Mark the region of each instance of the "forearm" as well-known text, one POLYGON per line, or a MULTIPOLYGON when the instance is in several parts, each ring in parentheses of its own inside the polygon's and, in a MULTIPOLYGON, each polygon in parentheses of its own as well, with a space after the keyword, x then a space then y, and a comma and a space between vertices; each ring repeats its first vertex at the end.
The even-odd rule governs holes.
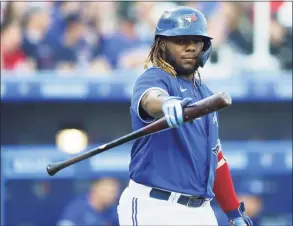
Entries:
POLYGON ((163 104, 169 97, 167 94, 159 90, 152 90, 148 92, 142 97, 142 99, 140 105, 141 107, 146 113, 155 118, 160 118, 164 116, 164 114, 162 110, 162 106, 163 104))
POLYGON ((239 207, 239 202, 234 188, 232 179, 229 167, 221 151, 220 151, 218 155, 218 166, 216 170, 216 176, 214 185, 214 189, 215 197, 222 210, 226 213, 239 207))

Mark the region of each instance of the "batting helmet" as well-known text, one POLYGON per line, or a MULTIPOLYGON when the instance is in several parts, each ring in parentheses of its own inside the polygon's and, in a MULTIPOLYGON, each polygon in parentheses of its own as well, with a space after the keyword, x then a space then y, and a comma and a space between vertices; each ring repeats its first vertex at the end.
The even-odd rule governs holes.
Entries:
POLYGON ((204 38, 204 45, 203 50, 199 58, 199 66, 203 67, 206 62, 211 55, 212 47, 211 41, 212 37, 208 36, 207 31, 207 21, 204 15, 199 11, 189 7, 181 6, 165 11, 159 20, 157 24, 155 33, 155 37, 160 36, 165 36, 169 37, 176 36, 200 36, 204 38))

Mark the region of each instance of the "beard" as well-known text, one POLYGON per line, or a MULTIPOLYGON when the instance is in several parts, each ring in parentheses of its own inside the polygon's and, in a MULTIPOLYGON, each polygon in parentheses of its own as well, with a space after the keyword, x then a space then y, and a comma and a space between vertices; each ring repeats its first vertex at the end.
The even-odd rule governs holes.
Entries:
POLYGON ((198 68, 199 67, 198 60, 197 61, 193 67, 189 68, 185 68, 177 63, 176 60, 176 59, 170 52, 168 48, 166 48, 165 53, 165 61, 168 63, 172 66, 176 72, 178 76, 188 76, 195 73, 195 72, 198 68))

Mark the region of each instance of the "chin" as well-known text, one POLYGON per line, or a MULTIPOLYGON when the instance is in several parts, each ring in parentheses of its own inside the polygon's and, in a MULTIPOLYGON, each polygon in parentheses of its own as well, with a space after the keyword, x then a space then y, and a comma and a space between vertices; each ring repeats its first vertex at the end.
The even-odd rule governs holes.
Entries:
POLYGON ((193 71, 191 70, 195 71, 196 70, 196 66, 194 65, 186 65, 182 67, 182 69, 188 71, 193 71))
POLYGON ((182 66, 184 67, 180 67, 178 71, 178 74, 184 75, 188 75, 192 74, 196 71, 197 67, 193 66, 182 66))

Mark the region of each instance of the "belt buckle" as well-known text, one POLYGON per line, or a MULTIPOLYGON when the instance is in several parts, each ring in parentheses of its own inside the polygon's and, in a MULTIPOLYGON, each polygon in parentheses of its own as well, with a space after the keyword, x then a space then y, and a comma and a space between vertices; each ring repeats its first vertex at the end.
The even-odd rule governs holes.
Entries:
POLYGON ((189 207, 190 207, 190 205, 193 199, 195 200, 199 197, 193 196, 189 197, 189 198, 186 206, 189 207))

